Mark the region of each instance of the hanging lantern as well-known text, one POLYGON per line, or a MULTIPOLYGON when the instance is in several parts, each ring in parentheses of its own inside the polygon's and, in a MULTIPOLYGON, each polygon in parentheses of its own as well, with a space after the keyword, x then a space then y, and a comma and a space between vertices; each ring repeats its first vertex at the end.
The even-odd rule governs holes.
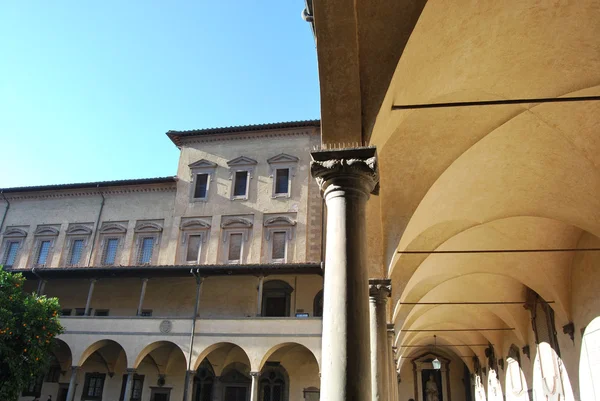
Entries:
POLYGON ((442 369, 441 368, 441 363, 437 357, 432 361, 433 369, 438 370, 442 369))

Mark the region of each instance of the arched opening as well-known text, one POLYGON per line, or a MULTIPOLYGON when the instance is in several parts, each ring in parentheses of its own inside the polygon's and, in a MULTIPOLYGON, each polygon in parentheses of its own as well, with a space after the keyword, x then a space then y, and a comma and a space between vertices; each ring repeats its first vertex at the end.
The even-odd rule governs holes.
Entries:
MULTIPOLYGON (((187 361, 185 355, 179 346, 172 342, 168 341, 158 341, 147 345, 141 350, 136 359, 135 364, 135 373, 133 377, 131 399, 125 401, 152 400, 175 400, 183 398, 183 391, 187 361)), ((121 381, 120 390, 121 388, 120 400, 124 399, 127 377, 124 372, 119 378, 121 381)))
POLYGON ((525 375, 521 367, 520 349, 514 344, 510 348, 506 360, 505 387, 505 396, 507 401, 529 401, 528 388, 525 375))
POLYGON ((323 315, 323 304, 324 306, 323 289, 316 294, 316 295, 313 302, 313 316, 316 317, 322 317, 323 315))
POLYGON ((296 343, 283 343, 275 346, 266 352, 261 362, 261 367, 259 385, 260 394, 259 401, 304 401, 306 394, 311 399, 318 399, 320 383, 318 362, 314 354, 303 345, 296 343))
POLYGON ((582 400, 595 400, 600 399, 600 317, 596 317, 586 327, 583 334, 581 351, 579 368, 580 396, 582 400))
POLYGON ((231 343, 217 343, 209 346, 199 353, 195 366, 196 373, 195 375, 192 396, 192 401, 209 401, 213 400, 228 401, 247 401, 250 396, 251 379, 250 375, 251 367, 250 361, 245 351, 238 345, 231 343))
POLYGON ((127 367, 127 356, 123 347, 115 341, 111 340, 102 340, 96 342, 88 347, 81 356, 79 363, 80 368, 77 381, 79 384, 76 389, 75 399, 87 400, 119 398, 119 388, 117 384, 120 380, 120 373, 125 372, 127 367))
POLYGON ((269 317, 290 317, 290 300, 293 289, 287 282, 280 280, 271 280, 264 283, 263 287, 262 302, 262 316, 269 317))

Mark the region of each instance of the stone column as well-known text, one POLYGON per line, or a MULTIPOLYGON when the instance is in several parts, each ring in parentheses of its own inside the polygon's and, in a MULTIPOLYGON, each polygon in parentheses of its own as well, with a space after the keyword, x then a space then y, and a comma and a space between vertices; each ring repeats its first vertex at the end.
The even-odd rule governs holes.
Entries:
POLYGON ((251 388, 250 401, 258 401, 259 397, 259 382, 260 372, 250 372, 251 378, 252 379, 251 388))
POLYGON ((327 208, 326 235, 326 255, 324 267, 324 308, 322 340, 321 399, 329 401, 371 401, 371 374, 369 366, 370 350, 369 344, 368 273, 366 258, 366 234, 365 214, 366 202, 378 183, 375 148, 359 148, 348 150, 312 152, 311 172, 322 190, 327 208))
POLYGON ((371 367, 371 379, 372 401, 392 401, 389 397, 390 393, 389 376, 390 365, 388 348, 386 306, 387 299, 391 293, 391 287, 390 280, 380 279, 370 279, 369 284, 370 326, 370 341, 371 351, 370 355, 371 367))
POLYGON ((74 399, 76 387, 77 374, 79 370, 80 366, 72 366, 71 369, 71 375, 70 379, 69 384, 66 401, 73 401, 74 399))
POLYGON ((262 304, 263 292, 264 276, 260 276, 258 279, 257 296, 257 316, 262 316, 262 304))
POLYGON ((186 370, 185 377, 184 388, 183 401, 192 401, 194 389, 193 387, 194 385, 194 378, 196 374, 196 371, 192 370, 186 370))
POLYGON ((91 279, 90 281, 90 285, 87 299, 84 314, 84 316, 89 316, 89 315, 93 293, 95 287, 96 279, 91 279))
POLYGON ((389 398, 390 401, 398 401, 398 385, 396 368, 395 363, 395 352, 394 341, 395 333, 393 324, 387 324, 387 333, 388 345, 387 349, 388 353, 388 361, 389 371, 388 375, 389 383, 389 389, 390 393, 389 398))
POLYGON ((138 302, 137 316, 141 316, 142 315, 143 305, 148 279, 149 278, 143 278, 142 280, 142 284, 140 296, 139 303, 138 302))
POLYGON ((130 400, 132 396, 134 375, 136 371, 135 369, 126 369, 127 375, 125 391, 123 400, 126 401, 130 401, 130 400))

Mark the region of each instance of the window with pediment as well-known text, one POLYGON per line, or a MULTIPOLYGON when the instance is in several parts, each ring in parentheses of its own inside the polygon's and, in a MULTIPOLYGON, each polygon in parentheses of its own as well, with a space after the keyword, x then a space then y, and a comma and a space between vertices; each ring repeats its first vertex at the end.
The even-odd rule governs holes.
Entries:
POLYGON ((127 222, 107 222, 102 225, 100 229, 100 235, 99 256, 97 261, 99 265, 108 266, 118 265, 120 260, 121 254, 124 244, 125 236, 127 232, 127 222))
POLYGON ((234 264, 239 264, 244 263, 245 257, 247 250, 247 245, 253 224, 250 219, 242 217, 224 217, 223 222, 221 226, 222 230, 223 250, 223 259, 225 263, 234 264))
POLYGON ((69 267, 81 266, 85 266, 88 253, 90 239, 92 234, 93 223, 86 223, 82 224, 70 224, 65 235, 67 235, 65 243, 65 247, 63 253, 63 264, 69 267))
POLYGON ((207 160, 203 159, 195 162, 189 165, 191 176, 191 180, 190 199, 193 201, 207 201, 210 193, 210 184, 213 180, 217 166, 217 164, 207 160))
POLYGON ((34 244, 31 261, 31 267, 47 267, 51 264, 55 243, 59 233, 59 225, 42 225, 38 226, 34 234, 35 235, 34 244))
POLYGON ((270 166, 270 176, 273 182, 272 193, 272 198, 283 197, 291 197, 292 179, 295 175, 296 169, 299 159, 298 157, 293 156, 283 153, 282 153, 267 160, 270 166))
POLYGON ((154 221, 142 221, 137 224, 135 228, 135 264, 142 265, 157 264, 159 247, 162 231, 162 222, 154 221))
POLYGON ((294 237, 294 229, 296 222, 292 217, 283 215, 277 215, 273 216, 266 216, 264 223, 265 231, 266 248, 268 251, 267 260, 271 263, 285 263, 292 259, 292 241, 294 237))
POLYGON ((240 156, 227 162, 230 169, 231 190, 231 194, 230 198, 233 200, 239 199, 244 200, 248 199, 250 183, 250 180, 253 178, 254 170, 257 164, 256 160, 244 156, 240 156))
POLYGON ((0 262, 3 266, 11 267, 17 265, 20 252, 23 246, 27 233, 26 228, 8 227, 3 234, 3 240, 1 257, 0 262))
POLYGON ((208 222, 209 218, 192 218, 182 221, 181 226, 182 235, 181 236, 180 259, 182 263, 189 264, 198 264, 202 263, 203 257, 203 249, 208 240, 211 224, 208 222))

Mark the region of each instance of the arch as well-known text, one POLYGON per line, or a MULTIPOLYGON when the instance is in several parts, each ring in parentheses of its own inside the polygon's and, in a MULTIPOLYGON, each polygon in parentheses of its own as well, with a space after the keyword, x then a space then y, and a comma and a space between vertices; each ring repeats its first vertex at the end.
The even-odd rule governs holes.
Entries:
POLYGON ((44 235, 55 236, 59 235, 59 230, 53 227, 49 226, 46 226, 42 227, 38 227, 35 231, 35 235, 44 235))
POLYGON ((265 227, 272 226, 292 226, 296 225, 296 221, 286 216, 275 216, 277 217, 273 217, 266 219, 263 223, 265 227))
POLYGON ((225 220, 221 225, 222 228, 241 227, 243 227, 248 228, 253 226, 253 222, 245 218, 239 217, 230 217, 225 219, 225 220))
POLYGON ((181 229, 209 229, 211 228, 211 224, 200 219, 193 219, 185 222, 181 224, 181 229))
POLYGON ((582 342, 579 365, 579 380, 580 398, 583 400, 595 400, 600 399, 600 368, 597 367, 600 360, 598 353, 600 349, 600 315, 591 321, 585 328, 583 333, 582 342))
POLYGON ((267 366, 262 369, 259 378, 259 398, 263 401, 274 401, 278 400, 285 401, 289 400, 289 394, 290 380, 287 370, 281 365, 276 366, 267 366), (278 392, 280 396, 275 396, 278 392))
POLYGON ((60 366, 62 371, 67 371, 73 365, 72 361, 73 355, 71 349, 67 343, 59 338, 55 338, 55 346, 51 351, 60 366))
POLYGON ((101 234, 110 233, 126 233, 127 229, 124 225, 117 223, 109 223, 105 224, 101 227, 100 232, 101 234))
POLYGON ((507 401, 529 401, 527 381, 521 365, 520 349, 515 344, 511 344, 509 348, 506 360, 505 379, 505 388, 504 392, 507 401))
POLYGON ((135 228, 135 232, 160 232, 164 229, 163 228, 162 226, 156 223, 152 222, 142 222, 144 223, 139 223, 135 228))
POLYGON ((26 237, 28 233, 24 230, 19 228, 13 227, 8 227, 10 228, 6 228, 6 229, 3 236, 6 238, 7 237, 26 237))
MULTIPOLYGON (((159 348, 164 347, 173 347, 181 352, 187 364, 187 358, 184 352, 179 345, 170 341, 165 340, 161 340, 146 345, 138 354, 134 362, 133 368, 137 369, 142 362, 146 356, 150 356, 159 370, 158 365, 155 360, 150 354, 159 348)), ((161 372, 162 375, 164 372, 161 372)), ((164 366, 166 367, 166 363, 164 366)))
POLYGON ((279 351, 290 351, 294 348, 300 349, 309 353, 312 358, 311 360, 315 362, 317 367, 320 372, 320 363, 313 351, 304 345, 294 342, 285 342, 276 345, 272 347, 266 352, 262 358, 258 367, 258 370, 262 370, 269 358, 279 351))
POLYGON ((544 398, 557 399, 569 401, 574 401, 574 397, 568 373, 563 362, 560 357, 548 342, 542 342, 537 344, 535 357, 533 365, 533 379, 532 388, 537 397, 544 398))
MULTIPOLYGON (((113 340, 106 339, 104 340, 100 340, 88 346, 83 352, 80 357, 77 366, 82 366, 85 362, 93 353, 102 349, 106 347, 112 348, 117 354, 122 352, 125 359, 125 366, 127 366, 128 357, 126 352, 122 345, 117 342, 113 340)), ((113 351, 112 356, 116 359, 113 351)), ((107 358, 103 356, 104 359, 108 359, 107 358)), ((113 360, 109 362, 114 362, 113 360)))
POLYGON ((322 317, 323 315, 324 297, 323 290, 320 290, 315 296, 313 302, 313 316, 316 317, 322 317))
MULTIPOLYGON (((192 366, 194 370, 198 370, 198 369, 205 358, 208 358, 213 352, 221 349, 224 351, 225 355, 223 359, 226 360, 228 355, 235 349, 241 350, 244 357, 242 362, 249 367, 251 367, 250 359, 245 349, 238 345, 234 343, 228 342, 218 342, 210 345, 201 350, 192 366)), ((226 366, 223 363, 222 366, 226 366)))
POLYGON ((92 234, 92 229, 89 227, 85 225, 81 224, 74 224, 68 228, 66 234, 71 235, 79 234, 82 235, 88 235, 92 234))

